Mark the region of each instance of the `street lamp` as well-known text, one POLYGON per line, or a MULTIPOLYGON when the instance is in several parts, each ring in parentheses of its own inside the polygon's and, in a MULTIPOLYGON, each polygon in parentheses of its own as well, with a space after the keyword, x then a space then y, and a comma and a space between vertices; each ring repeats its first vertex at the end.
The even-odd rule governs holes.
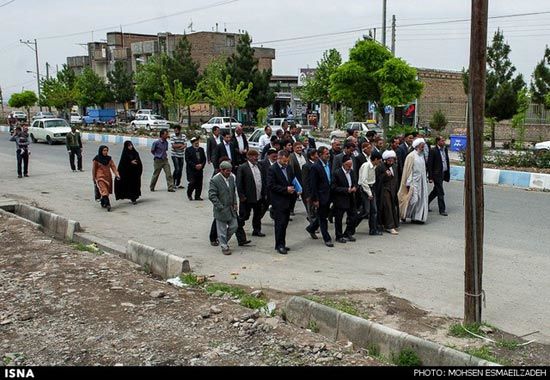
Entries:
POLYGON ((26 73, 30 73, 36 75, 40 77, 44 77, 47 78, 47 76, 40 74, 34 71, 28 70, 26 70, 26 73))

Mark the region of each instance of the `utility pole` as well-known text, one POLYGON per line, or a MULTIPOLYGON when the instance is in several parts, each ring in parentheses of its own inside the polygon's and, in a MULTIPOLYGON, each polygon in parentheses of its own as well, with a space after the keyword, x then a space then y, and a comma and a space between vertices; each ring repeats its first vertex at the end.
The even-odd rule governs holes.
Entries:
POLYGON ((1 116, 4 117, 4 111, 3 96, 1 86, 0 87, 0 102, 1 112, 1 116))
POLYGON ((483 141, 486 71, 488 0, 472 0, 469 78, 469 92, 468 96, 469 108, 469 120, 467 130, 468 144, 467 142, 465 169, 465 285, 464 312, 464 322, 468 324, 482 322, 482 298, 484 294, 482 283, 483 265, 484 211, 483 170, 483 141))
POLYGON ((382 30, 382 42, 383 46, 386 46, 386 12, 387 0, 383 0, 383 11, 382 30))
POLYGON ((32 50, 35 52, 36 65, 37 83, 38 94, 39 104, 40 111, 42 111, 42 107, 40 103, 41 94, 40 83, 39 61, 38 57, 38 53, 37 42, 35 38, 33 42, 28 40, 26 41, 20 40, 20 42, 26 45, 32 50), (31 46, 34 45, 34 48, 31 46))
POLYGON ((396 56, 395 55, 395 51, 396 33, 396 16, 394 15, 392 15, 392 25, 391 44, 391 49, 392 55, 396 56))
POLYGON ((50 79, 49 74, 49 69, 50 65, 47 61, 46 63, 46 79, 48 80, 50 79))

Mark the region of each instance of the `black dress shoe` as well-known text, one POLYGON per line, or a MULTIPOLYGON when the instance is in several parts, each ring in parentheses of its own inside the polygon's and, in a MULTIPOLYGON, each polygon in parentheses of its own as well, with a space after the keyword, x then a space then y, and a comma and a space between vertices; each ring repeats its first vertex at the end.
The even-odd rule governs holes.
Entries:
POLYGON ((425 222, 416 220, 411 220, 411 223, 414 224, 422 225, 426 223, 425 222))
POLYGON ((328 241, 324 243, 326 244, 325 245, 328 247, 334 247, 334 245, 332 241, 328 241))
POLYGON ((288 251, 292 250, 288 247, 286 247, 284 248, 288 251))
POLYGON ((345 239, 348 241, 353 242, 357 241, 355 240, 357 239, 352 236, 346 236, 345 239))
POLYGON ((194 201, 203 201, 205 200, 199 197, 194 199, 196 200, 194 201))
POLYGON ((309 234, 312 239, 317 240, 318 238, 318 237, 315 233, 311 232, 308 231, 309 234))
POLYGON ((440 212, 440 215, 444 216, 448 216, 448 213, 446 212, 440 212))
POLYGON ((239 246, 243 246, 251 243, 253 241, 249 240, 244 240, 246 241, 240 242, 238 244, 239 246))
POLYGON ((188 197, 188 198, 189 201, 193 201, 193 198, 192 197, 188 197))
POLYGON ((280 248, 278 248, 277 251, 279 254, 286 255, 288 252, 286 248, 282 247, 280 248))
POLYGON ((261 232, 254 232, 253 231, 252 236, 263 237, 267 236, 263 233, 261 232))
POLYGON ((338 242, 341 243, 347 243, 347 240, 344 238, 339 238, 335 240, 338 242))
POLYGON ((217 240, 213 241, 212 241, 209 243, 213 246, 219 246, 219 241, 217 240))
POLYGON ((384 234, 380 231, 373 231, 368 233, 370 234, 368 235, 373 236, 377 236, 382 235, 384 234))

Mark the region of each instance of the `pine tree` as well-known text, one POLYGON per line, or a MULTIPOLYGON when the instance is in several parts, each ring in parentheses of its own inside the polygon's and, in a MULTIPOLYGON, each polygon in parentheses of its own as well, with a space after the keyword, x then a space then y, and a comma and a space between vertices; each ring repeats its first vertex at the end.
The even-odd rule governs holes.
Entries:
POLYGON ((544 104, 546 108, 550 108, 550 103, 546 103, 546 99, 547 99, 550 93, 550 49, 546 47, 544 56, 542 60, 536 66, 532 75, 531 88, 532 95, 532 99, 535 104, 544 104))
POLYGON ((184 34, 179 40, 173 53, 167 74, 170 83, 172 83, 176 80, 179 80, 183 88, 194 89, 199 80, 199 64, 192 59, 191 52, 191 45, 186 36, 184 34))

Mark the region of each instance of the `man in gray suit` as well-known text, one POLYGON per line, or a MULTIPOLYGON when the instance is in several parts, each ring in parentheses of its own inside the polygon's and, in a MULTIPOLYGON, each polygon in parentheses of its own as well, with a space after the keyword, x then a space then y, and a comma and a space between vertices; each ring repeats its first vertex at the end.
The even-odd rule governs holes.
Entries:
POLYGON ((230 255, 231 251, 228 245, 228 242, 236 231, 238 227, 237 212, 237 204, 235 179, 232 173, 232 163, 225 161, 220 164, 220 172, 210 179, 209 190, 209 200, 214 204, 213 212, 216 225, 218 238, 222 251, 223 255, 230 255))

